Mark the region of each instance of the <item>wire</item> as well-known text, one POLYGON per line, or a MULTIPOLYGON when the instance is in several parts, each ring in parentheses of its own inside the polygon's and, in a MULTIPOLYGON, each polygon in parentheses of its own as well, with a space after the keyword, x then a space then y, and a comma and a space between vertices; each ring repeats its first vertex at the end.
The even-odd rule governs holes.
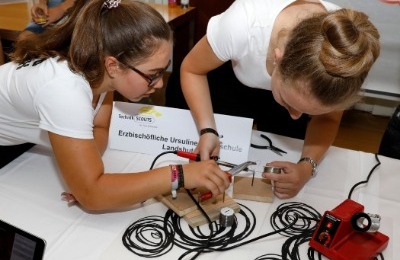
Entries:
POLYGON ((195 256, 191 259, 194 259, 198 257, 201 253, 203 251, 208 248, 211 240, 214 234, 214 230, 213 228, 212 221, 210 218, 198 202, 193 196, 191 192, 187 189, 186 190, 187 193, 191 199, 196 205, 197 207, 201 212, 205 218, 206 218, 209 225, 210 233, 204 245, 197 248, 196 248, 189 250, 180 257, 179 259, 181 259, 187 255, 193 252, 196 252, 195 256))
POLYGON ((166 154, 175 154, 178 152, 176 151, 166 151, 164 152, 163 152, 156 156, 152 163, 150 167, 150 170, 152 170, 157 160, 162 156, 166 154))
POLYGON ((135 254, 142 257, 150 258, 159 257, 169 252, 173 247, 174 230, 172 222, 168 221, 164 218, 159 216, 148 216, 137 221, 132 224, 127 228, 122 237, 122 241, 124 246, 130 251, 135 254))
POLYGON ((374 166, 370 171, 366 179, 366 180, 358 182, 359 183, 354 184, 350 191, 348 195, 348 199, 351 199, 352 194, 356 187, 360 186, 359 185, 368 183, 370 178, 375 170, 381 163, 379 159, 378 154, 375 154, 375 158, 377 162, 374 166))

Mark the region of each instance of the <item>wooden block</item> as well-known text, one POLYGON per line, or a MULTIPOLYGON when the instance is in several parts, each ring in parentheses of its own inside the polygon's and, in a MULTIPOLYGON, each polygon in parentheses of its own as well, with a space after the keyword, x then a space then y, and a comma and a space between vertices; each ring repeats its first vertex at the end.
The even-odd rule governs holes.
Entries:
MULTIPOLYGON (((239 212, 240 208, 239 204, 230 197, 226 195, 224 201, 222 201, 222 195, 218 195, 215 199, 211 199, 207 201, 201 203, 202 207, 207 214, 211 221, 216 221, 219 217, 221 208, 225 207, 229 207, 233 209, 235 213, 239 212)), ((196 209, 196 210, 191 212, 187 214, 183 217, 191 227, 196 227, 208 223, 207 219, 205 218, 200 210, 196 209)))
POLYGON ((270 180, 263 178, 255 178, 252 187, 252 177, 236 176, 234 177, 233 196, 234 199, 239 199, 256 201, 263 202, 273 202, 273 195, 272 186, 270 180))
MULTIPOLYGON (((158 196, 157 199, 159 200, 172 210, 179 216, 184 218, 191 227, 196 227, 208 223, 207 219, 203 216, 202 212, 198 209, 196 204, 192 200, 184 189, 182 189, 177 192, 177 198, 174 200, 170 194, 162 196, 158 196)), ((220 195, 215 198, 210 199, 202 202, 200 204, 211 220, 214 221, 219 218, 220 209, 224 207, 230 207, 236 212, 240 212, 240 207, 230 196, 226 195, 223 202, 223 197, 224 196, 220 195)), ((204 191, 197 190, 193 195, 197 199, 197 192, 206 192, 204 191)))
POLYGON ((171 194, 162 196, 158 196, 157 199, 163 203, 169 208, 173 210, 177 215, 181 217, 188 213, 189 213, 197 209, 197 207, 184 189, 181 189, 177 191, 177 198, 173 199, 171 194))

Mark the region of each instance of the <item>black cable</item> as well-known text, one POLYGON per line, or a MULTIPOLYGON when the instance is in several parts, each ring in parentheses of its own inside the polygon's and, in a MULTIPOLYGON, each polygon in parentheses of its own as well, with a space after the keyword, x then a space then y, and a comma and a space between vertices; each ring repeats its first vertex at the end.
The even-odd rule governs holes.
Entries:
POLYGON ((159 257, 169 252, 174 245, 187 251, 178 258, 181 259, 193 252, 211 252, 216 250, 241 241, 247 238, 255 230, 255 215, 246 207, 242 205, 242 210, 237 214, 245 224, 242 230, 238 230, 237 223, 237 219, 231 228, 225 228, 219 225, 217 221, 212 222, 212 230, 214 230, 213 236, 204 235, 200 227, 193 228, 189 226, 189 231, 180 225, 185 221, 169 208, 164 217, 165 218, 153 216, 146 217, 137 221, 128 227, 123 236, 122 240, 125 247, 130 251, 137 255, 148 258, 159 257))
POLYGON ((164 152, 163 152, 156 156, 152 163, 150 167, 150 170, 152 170, 157 160, 162 156, 166 154, 175 154, 178 152, 176 151, 166 151, 164 152))
POLYGON ((169 252, 173 247, 174 230, 171 222, 167 221, 163 218, 159 216, 148 216, 137 221, 132 224, 127 228, 122 237, 122 241, 124 246, 130 251, 135 254, 142 257, 151 258, 159 257, 169 252), (149 239, 151 236, 152 240, 149 239))
POLYGON ((207 239, 205 244, 199 247, 189 250, 180 257, 179 259, 181 259, 187 255, 193 252, 197 252, 196 253, 194 257, 190 259, 194 259, 198 257, 205 249, 209 247, 210 241, 212 238, 214 234, 213 228, 212 221, 210 218, 198 202, 193 196, 191 192, 187 189, 186 190, 187 193, 191 199, 196 205, 206 219, 208 223, 210 231, 210 233, 207 239))
POLYGON ((262 256, 256 259, 301 259, 298 257, 298 249, 300 245, 308 241, 312 233, 315 226, 313 222, 320 214, 307 205, 300 203, 284 203, 271 215, 271 223, 274 223, 273 227, 274 231, 262 235, 248 240, 244 240, 254 231, 256 224, 256 219, 254 214, 248 207, 241 205, 241 211, 235 215, 235 220, 233 226, 229 228, 225 228, 219 225, 216 221, 212 222, 211 230, 215 230, 212 236, 204 236, 200 230, 200 227, 194 228, 189 227, 191 235, 186 233, 181 225, 181 218, 171 210, 168 210, 164 218, 152 216, 146 217, 133 223, 124 234, 122 241, 125 247, 135 254, 144 257, 150 258, 159 257, 169 252, 175 245, 187 251, 178 258, 182 259, 191 253, 196 252, 195 258, 202 252, 207 253, 215 251, 221 252, 230 250, 276 234, 280 234, 289 237, 282 246, 282 258, 277 258, 275 254, 269 254, 262 256), (238 217, 244 219, 240 219, 241 223, 245 223, 242 231, 238 230, 238 217), (151 240, 157 240, 153 243, 151 240))
POLYGON ((370 178, 375 170, 381 163, 379 159, 378 154, 375 154, 375 158, 377 162, 374 166, 370 171, 366 179, 367 180, 361 181, 359 182, 354 185, 353 186, 350 191, 348 197, 348 199, 351 199, 352 194, 356 187, 362 184, 364 184, 368 183, 370 178))

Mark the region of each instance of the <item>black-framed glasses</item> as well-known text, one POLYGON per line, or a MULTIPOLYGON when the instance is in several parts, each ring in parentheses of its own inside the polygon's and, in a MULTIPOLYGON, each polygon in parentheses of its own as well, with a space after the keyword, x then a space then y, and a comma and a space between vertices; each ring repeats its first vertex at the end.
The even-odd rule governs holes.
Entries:
POLYGON ((153 87, 164 74, 166 70, 167 70, 171 63, 171 61, 170 59, 167 65, 167 66, 158 72, 150 75, 146 74, 132 66, 120 62, 138 74, 144 79, 148 82, 148 88, 153 87))

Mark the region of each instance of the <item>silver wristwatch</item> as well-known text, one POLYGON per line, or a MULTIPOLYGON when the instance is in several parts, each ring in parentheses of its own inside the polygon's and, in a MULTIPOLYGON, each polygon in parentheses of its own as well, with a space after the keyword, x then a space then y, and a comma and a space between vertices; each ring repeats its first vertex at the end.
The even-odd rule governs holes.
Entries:
POLYGON ((312 158, 308 157, 303 157, 297 162, 299 163, 304 161, 310 163, 312 166, 312 171, 311 173, 312 177, 315 177, 317 173, 317 169, 318 165, 312 158))

